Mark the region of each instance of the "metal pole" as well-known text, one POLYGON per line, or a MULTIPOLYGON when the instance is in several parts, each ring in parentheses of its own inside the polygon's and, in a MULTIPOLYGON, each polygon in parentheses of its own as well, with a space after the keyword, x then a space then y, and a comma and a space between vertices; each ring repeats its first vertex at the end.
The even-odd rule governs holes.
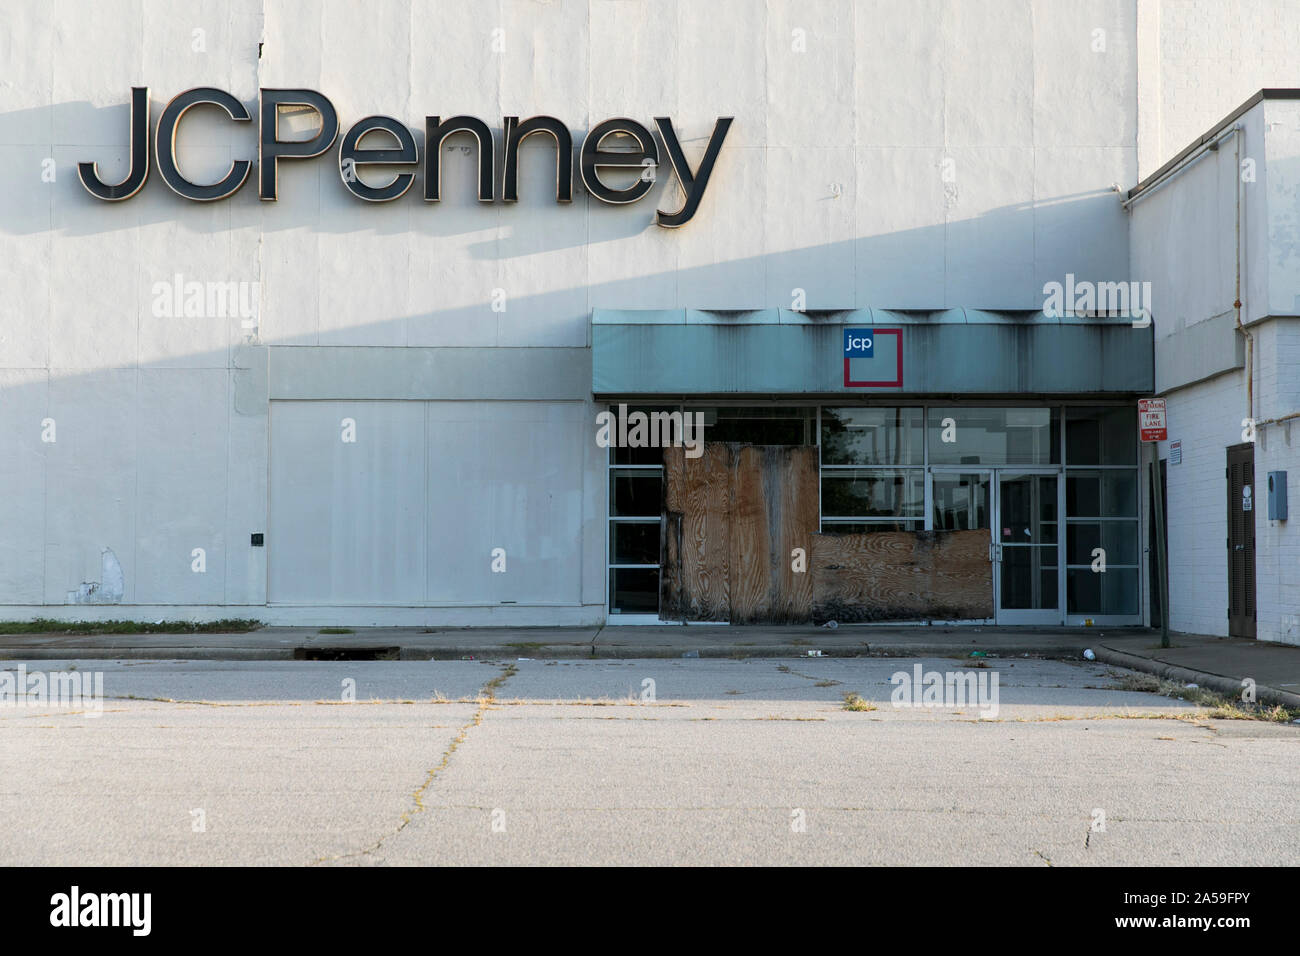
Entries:
POLYGON ((1168 577, 1163 496, 1160 478, 1160 462, 1158 454, 1158 444, 1152 443, 1153 459, 1151 466, 1156 528, 1157 570, 1162 612, 1161 617, 1161 648, 1170 648, 1169 635, 1169 620, 1168 577))

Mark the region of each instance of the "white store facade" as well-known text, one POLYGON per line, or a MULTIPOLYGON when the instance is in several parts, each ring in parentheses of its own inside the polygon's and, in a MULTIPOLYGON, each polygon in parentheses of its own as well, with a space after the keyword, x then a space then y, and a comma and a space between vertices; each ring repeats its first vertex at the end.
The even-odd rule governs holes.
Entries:
MULTIPOLYGON (((117 0, 87 6, 21 1, 0 10, 7 81, 0 89, 0 290, 0 618, 250 618, 299 625, 589 625, 622 620, 757 619, 664 597, 669 509, 661 454, 598 444, 598 414, 619 406, 701 413, 706 443, 811 449, 810 530, 823 535, 988 533, 988 603, 956 618, 1033 626, 1152 622, 1150 458, 1165 460, 1172 628, 1300 643, 1300 544, 1286 519, 1267 518, 1266 475, 1295 469, 1290 417, 1300 410, 1300 254, 1290 237, 1300 210, 1300 31, 1283 2, 947 0, 905 6, 872 0, 665 2, 295 4, 258 0, 198 3, 181 15, 163 3, 117 0), (1056 315, 1045 290, 1063 284, 1149 288, 1148 313, 1056 315), (1230 447, 1252 445, 1250 574, 1228 534, 1246 471, 1228 475, 1230 447), (1136 402, 1166 397, 1171 443, 1137 442, 1136 402), (873 354, 846 358, 851 331, 872 332, 873 354), (1105 576, 1093 571, 1095 547, 1107 550, 1105 576)), ((860 620, 953 620, 943 600, 921 613, 903 603, 860 620)))

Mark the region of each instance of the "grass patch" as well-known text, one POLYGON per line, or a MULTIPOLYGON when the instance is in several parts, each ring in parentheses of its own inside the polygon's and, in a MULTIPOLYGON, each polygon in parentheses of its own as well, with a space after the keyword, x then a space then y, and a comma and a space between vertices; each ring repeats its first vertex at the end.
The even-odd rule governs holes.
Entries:
POLYGON ((355 633, 353 629, 338 627, 326 627, 318 630, 318 634, 325 635, 342 635, 355 633))
POLYGON ((1294 711, 1281 705, 1245 702, 1206 688, 1190 688, 1178 682, 1143 673, 1122 675, 1118 679, 1118 689, 1134 692, 1145 692, 1187 701, 1208 710, 1207 717, 1218 719, 1239 720, 1258 720, 1270 722, 1287 723, 1300 717, 1300 711, 1294 711))
POLYGON ((874 711, 878 709, 876 705, 865 699, 855 692, 849 692, 844 694, 844 698, 843 709, 847 711, 862 712, 874 711))
POLYGON ((51 619, 39 618, 31 621, 0 621, 0 634, 69 634, 86 635, 109 634, 172 634, 195 633, 244 633, 262 628, 262 622, 255 619, 224 619, 208 622, 167 621, 153 622, 128 620, 122 621, 60 621, 51 619))

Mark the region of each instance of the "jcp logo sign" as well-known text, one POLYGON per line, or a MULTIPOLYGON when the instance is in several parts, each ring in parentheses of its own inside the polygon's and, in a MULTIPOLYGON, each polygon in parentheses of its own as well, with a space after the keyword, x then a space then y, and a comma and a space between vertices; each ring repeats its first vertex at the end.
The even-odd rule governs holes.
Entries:
POLYGON ((844 341, 844 358, 860 358, 873 356, 874 342, 874 329, 860 329, 848 328, 843 331, 844 341))

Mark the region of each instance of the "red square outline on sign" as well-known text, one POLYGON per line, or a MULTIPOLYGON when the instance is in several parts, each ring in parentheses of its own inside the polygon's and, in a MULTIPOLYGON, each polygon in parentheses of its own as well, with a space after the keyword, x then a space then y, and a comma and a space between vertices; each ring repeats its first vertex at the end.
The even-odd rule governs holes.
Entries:
POLYGON ((844 361, 844 387, 903 387, 903 344, 901 328, 874 328, 873 333, 877 336, 883 334, 893 335, 897 337, 897 356, 896 381, 852 381, 850 375, 850 358, 846 357, 844 361))

